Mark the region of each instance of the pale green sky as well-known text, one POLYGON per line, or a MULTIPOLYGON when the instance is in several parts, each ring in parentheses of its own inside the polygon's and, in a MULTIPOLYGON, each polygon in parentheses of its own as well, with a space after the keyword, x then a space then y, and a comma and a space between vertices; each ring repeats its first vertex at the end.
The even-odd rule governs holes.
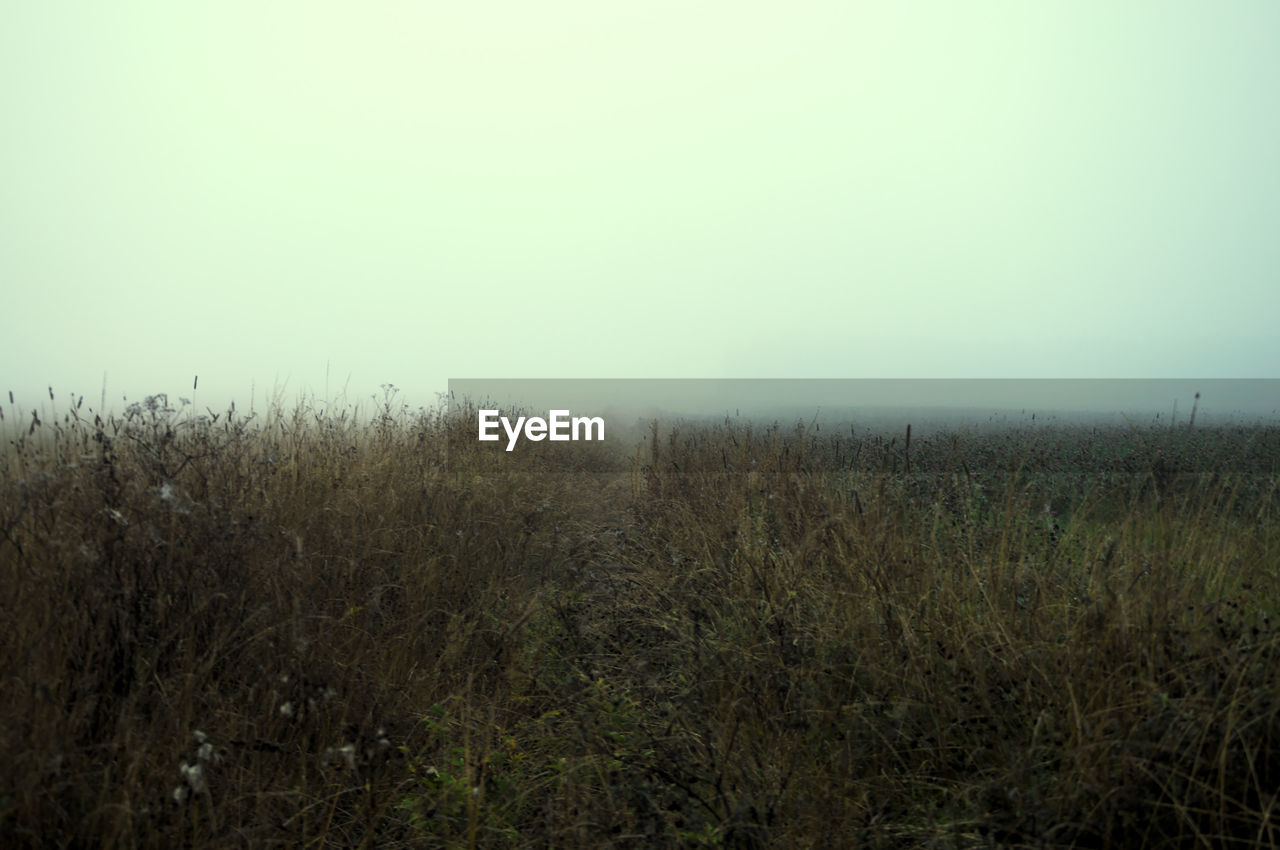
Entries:
POLYGON ((1280 2, 1255 2, 730 2, 217 2, 43 0, 6 6, 0 17, 0 257, 7 320, 0 335, 0 381, 30 407, 47 398, 46 385, 98 399, 105 371, 110 399, 164 391, 185 396, 199 373, 201 404, 266 395, 274 384, 323 392, 366 398, 388 381, 425 405, 450 377, 1276 377, 1280 356, 1280 2))

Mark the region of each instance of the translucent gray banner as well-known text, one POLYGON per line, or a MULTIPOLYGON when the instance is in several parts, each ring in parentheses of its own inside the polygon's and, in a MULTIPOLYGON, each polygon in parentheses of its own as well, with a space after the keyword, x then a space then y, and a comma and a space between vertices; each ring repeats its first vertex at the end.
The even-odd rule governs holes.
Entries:
POLYGON ((545 474, 566 471, 623 472, 645 464, 678 472, 701 471, 742 472, 728 447, 741 448, 742 438, 774 440, 790 458, 803 444, 805 463, 816 468, 883 467, 917 473, 955 457, 959 437, 976 447, 972 463, 986 468, 1022 461, 1010 435, 1018 435, 1046 464, 1045 451, 1056 457, 1105 457, 1105 465, 1125 474, 1143 474, 1156 459, 1180 473, 1214 472, 1232 459, 1261 474, 1273 467, 1270 447, 1280 422, 1280 380, 1092 380, 564 379, 451 379, 448 398, 450 468, 457 470, 495 470, 526 462, 545 474), (1233 428, 1231 444, 1206 447, 1207 438, 1233 428), (1258 429, 1246 440, 1239 429, 1258 429))

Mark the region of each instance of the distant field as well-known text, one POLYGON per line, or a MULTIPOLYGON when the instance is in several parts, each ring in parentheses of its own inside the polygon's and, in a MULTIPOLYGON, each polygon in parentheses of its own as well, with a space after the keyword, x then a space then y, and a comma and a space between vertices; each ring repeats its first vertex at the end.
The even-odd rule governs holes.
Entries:
POLYGON ((0 759, 0 845, 16 847, 262 847, 1274 847, 1280 756, 1280 428, 1266 425, 1084 426, 1017 422, 1006 428, 874 430, 813 422, 647 423, 635 442, 548 445, 522 454, 475 442, 475 420, 386 404, 369 416, 309 408, 197 417, 156 397, 107 422, 76 410, 45 421, 6 416, 0 468, 0 759))

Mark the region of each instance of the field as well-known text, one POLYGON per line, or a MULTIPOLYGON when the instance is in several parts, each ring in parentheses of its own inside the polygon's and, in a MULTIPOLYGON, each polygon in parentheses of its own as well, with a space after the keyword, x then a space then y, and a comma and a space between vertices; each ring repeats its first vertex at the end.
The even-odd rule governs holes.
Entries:
POLYGON ((1280 427, 1254 426, 1094 428, 1042 425, 918 435, 728 421, 712 426, 657 422, 641 443, 571 444, 526 453, 479 450, 473 417, 399 407, 392 396, 367 413, 306 403, 250 417, 233 411, 199 416, 156 396, 107 421, 75 406, 38 416, 7 408, 0 482, 0 841, 5 847, 760 847, 1274 847, 1280 844, 1280 427))

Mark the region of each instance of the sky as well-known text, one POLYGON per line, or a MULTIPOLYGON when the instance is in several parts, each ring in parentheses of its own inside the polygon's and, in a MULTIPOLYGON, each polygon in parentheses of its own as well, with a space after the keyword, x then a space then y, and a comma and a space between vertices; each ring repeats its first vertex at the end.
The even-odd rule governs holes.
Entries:
POLYGON ((28 407, 82 393, 95 407, 164 392, 216 409, 302 394, 327 401, 366 402, 391 383, 410 405, 430 405, 451 378, 1273 378, 1280 363, 1280 164, 1280 5, 1273 0, 822 2, 408 2, 217 2, 41 0, 0 11, 0 275, 4 296, 0 385, 28 407))

